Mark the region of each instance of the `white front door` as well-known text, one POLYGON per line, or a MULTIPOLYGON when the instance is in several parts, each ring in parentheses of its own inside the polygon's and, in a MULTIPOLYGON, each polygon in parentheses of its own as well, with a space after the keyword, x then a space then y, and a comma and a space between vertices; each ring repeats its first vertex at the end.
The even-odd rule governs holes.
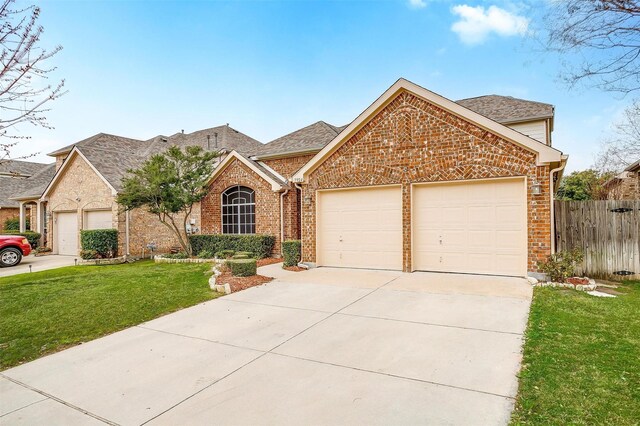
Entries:
POLYGON ((55 221, 53 230, 55 237, 55 245, 54 249, 57 254, 66 255, 78 255, 78 241, 77 212, 61 212, 59 213, 55 213, 55 221))
POLYGON ((413 253, 413 270, 471 273, 519 276, 527 275, 527 244, 526 191, 524 178, 469 181, 457 183, 431 184, 414 185, 412 193, 413 203, 412 215, 413 253))
POLYGON ((322 266, 402 270, 402 216, 401 212, 402 200, 401 188, 397 185, 388 187, 373 187, 353 189, 319 191, 317 198, 317 265, 322 266))

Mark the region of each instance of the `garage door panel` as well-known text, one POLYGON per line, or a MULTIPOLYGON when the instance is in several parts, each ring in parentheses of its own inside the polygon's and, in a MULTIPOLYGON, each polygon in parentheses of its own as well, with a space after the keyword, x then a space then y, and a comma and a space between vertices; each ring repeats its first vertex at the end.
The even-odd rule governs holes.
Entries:
POLYGON ((85 211, 85 222, 83 228, 87 230, 104 229, 109 229, 113 228, 113 214, 111 210, 98 210, 94 211, 85 211))
POLYGON ((475 181, 441 184, 415 185, 412 192, 413 196, 412 230, 413 234, 413 269, 433 271, 479 273, 510 275, 523 275, 526 271, 526 194, 523 178, 514 179, 475 181), (437 214, 434 210, 439 210, 441 214, 437 214))
POLYGON ((55 214, 54 232, 56 245, 55 249, 58 254, 67 255, 78 255, 78 227, 77 212, 60 212, 55 214))
POLYGON ((319 266, 329 266, 402 270, 402 232, 401 191, 400 187, 370 187, 372 188, 323 191, 318 191, 317 230, 317 261, 319 266))

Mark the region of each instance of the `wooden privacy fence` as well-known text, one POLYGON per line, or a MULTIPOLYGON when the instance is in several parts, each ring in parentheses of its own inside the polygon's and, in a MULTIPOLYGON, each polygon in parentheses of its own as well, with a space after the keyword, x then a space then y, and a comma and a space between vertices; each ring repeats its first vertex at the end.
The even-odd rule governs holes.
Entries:
POLYGON ((606 201, 555 201, 556 247, 557 251, 568 250, 575 248, 581 249, 584 254, 584 260, 580 272, 587 276, 603 278, 625 278, 640 279, 640 200, 606 201), (632 275, 627 274, 632 271, 632 275))

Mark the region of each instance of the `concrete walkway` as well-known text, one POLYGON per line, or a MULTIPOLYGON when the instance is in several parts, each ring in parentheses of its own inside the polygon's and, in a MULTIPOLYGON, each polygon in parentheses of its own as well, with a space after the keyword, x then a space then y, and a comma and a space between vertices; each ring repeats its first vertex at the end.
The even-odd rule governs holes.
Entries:
POLYGON ((8 276, 32 272, 37 272, 45 270, 54 269, 66 266, 73 266, 75 263, 75 259, 80 260, 79 256, 51 255, 41 256, 35 257, 32 253, 31 255, 24 257, 21 263, 17 266, 5 268, 0 268, 0 277, 8 276))
POLYGON ((482 425, 507 424, 517 389, 516 375, 520 367, 522 335, 526 323, 532 291, 524 279, 423 273, 405 274, 393 272, 320 268, 304 272, 279 274, 278 280, 189 308, 91 342, 0 373, 0 424, 121 424, 125 425, 284 424, 449 424, 482 425))

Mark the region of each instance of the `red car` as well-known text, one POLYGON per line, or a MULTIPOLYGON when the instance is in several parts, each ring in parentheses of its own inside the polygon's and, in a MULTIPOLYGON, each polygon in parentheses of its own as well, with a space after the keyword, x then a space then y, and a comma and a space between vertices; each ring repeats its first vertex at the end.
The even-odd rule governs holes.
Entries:
POLYGON ((31 246, 25 237, 18 235, 0 235, 0 267, 8 267, 18 265, 21 261, 23 256, 29 255, 31 251, 31 246))

